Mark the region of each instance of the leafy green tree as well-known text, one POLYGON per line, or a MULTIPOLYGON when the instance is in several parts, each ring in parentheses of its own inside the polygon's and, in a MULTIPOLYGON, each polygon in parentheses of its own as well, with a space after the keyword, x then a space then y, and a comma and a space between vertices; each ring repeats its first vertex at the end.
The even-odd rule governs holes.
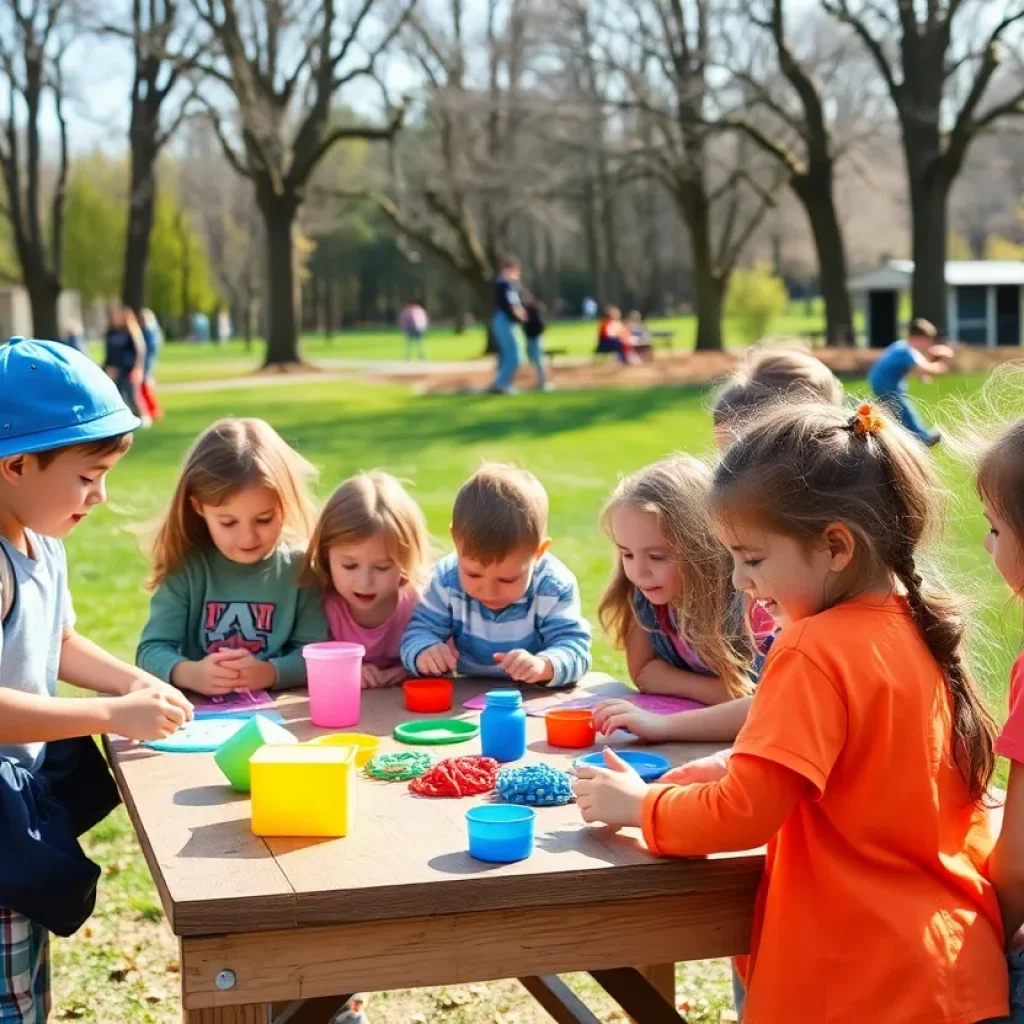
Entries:
POLYGON ((124 258, 124 242, 127 207, 125 198, 126 178, 124 166, 97 153, 77 162, 70 177, 65 207, 64 264, 66 287, 79 290, 86 305, 98 299, 112 299, 118 295, 124 258))
POLYGON ((219 301, 218 293, 212 282, 209 261, 204 247, 192 224, 190 215, 166 188, 157 199, 151 242, 151 250, 147 268, 147 295, 149 303, 166 328, 174 329, 176 324, 183 334, 188 331, 187 320, 196 311, 213 312, 219 301))

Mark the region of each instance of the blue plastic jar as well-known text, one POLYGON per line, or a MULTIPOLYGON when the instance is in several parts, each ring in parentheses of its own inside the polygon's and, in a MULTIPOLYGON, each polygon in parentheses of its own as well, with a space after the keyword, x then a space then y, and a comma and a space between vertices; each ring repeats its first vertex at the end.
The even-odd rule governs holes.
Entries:
POLYGON ((501 762, 510 762, 522 758, 526 753, 527 717, 523 705, 521 693, 517 690, 492 690, 486 694, 486 704, 481 716, 481 742, 482 754, 501 762))

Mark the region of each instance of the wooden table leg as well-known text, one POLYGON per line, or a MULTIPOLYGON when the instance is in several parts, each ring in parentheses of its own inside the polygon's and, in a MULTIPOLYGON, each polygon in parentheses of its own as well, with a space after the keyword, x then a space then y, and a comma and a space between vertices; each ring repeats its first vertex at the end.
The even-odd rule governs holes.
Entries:
POLYGON ((269 1017, 269 1005, 264 1003, 193 1010, 185 1010, 183 1017, 184 1024, 267 1024, 269 1017))
POLYGON ((268 1024, 331 1024, 335 1017, 352 997, 348 995, 316 998, 271 1004, 271 1012, 268 1024))
POLYGON ((595 1015, 588 1008, 557 975, 520 977, 520 982, 548 1014, 559 1024, 601 1024, 600 1019, 595 1015))
POLYGON ((676 988, 675 963, 664 964, 650 965, 637 968, 640 972, 662 996, 673 1008, 676 1004, 676 988))
MULTIPOLYGON (((619 968, 615 969, 590 972, 592 976, 632 1019, 640 1024, 678 1024, 685 1019, 678 1012, 673 1001, 669 1002, 665 997, 638 968, 619 968)), ((665 983, 664 968, 660 966, 661 982, 665 983)))

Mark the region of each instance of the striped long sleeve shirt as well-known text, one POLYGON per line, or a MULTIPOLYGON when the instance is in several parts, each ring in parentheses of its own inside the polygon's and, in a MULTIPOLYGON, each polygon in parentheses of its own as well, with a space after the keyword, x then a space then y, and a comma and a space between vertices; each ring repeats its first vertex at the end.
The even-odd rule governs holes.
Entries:
POLYGON ((411 673, 416 673, 416 660, 425 649, 452 639, 458 656, 459 674, 505 677, 493 655, 519 649, 544 657, 552 663, 554 675, 548 687, 572 686, 591 669, 591 629, 582 614, 578 583, 568 567, 548 553, 538 560, 528 589, 520 600, 496 612, 466 594, 459 580, 457 557, 454 553, 442 559, 407 628, 401 646, 402 662, 411 673))

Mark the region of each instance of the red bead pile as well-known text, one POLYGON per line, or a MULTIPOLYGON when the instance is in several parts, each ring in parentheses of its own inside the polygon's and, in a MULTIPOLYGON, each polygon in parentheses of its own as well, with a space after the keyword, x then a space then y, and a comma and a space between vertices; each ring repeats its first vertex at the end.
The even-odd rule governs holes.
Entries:
POLYGON ((441 760, 423 775, 409 782, 410 792, 423 796, 455 798, 489 792, 495 788, 499 767, 498 762, 491 758, 479 756, 462 756, 441 760))

